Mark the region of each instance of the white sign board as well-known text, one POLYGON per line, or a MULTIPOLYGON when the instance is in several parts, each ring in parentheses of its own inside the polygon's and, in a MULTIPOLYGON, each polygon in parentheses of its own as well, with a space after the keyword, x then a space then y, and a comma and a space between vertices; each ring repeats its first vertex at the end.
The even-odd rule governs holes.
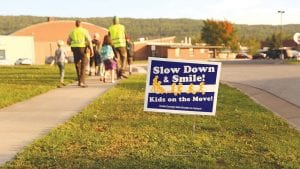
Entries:
POLYGON ((153 58, 148 59, 148 70, 145 94, 144 110, 147 111, 161 112, 190 115, 215 115, 216 110, 219 83, 221 68, 221 62, 208 62, 192 60, 183 60, 159 58, 153 58))

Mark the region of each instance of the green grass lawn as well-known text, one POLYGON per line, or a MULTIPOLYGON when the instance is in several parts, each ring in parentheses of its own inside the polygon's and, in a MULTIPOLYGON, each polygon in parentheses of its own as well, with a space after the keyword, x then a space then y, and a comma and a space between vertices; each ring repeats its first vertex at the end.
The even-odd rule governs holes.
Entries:
POLYGON ((291 64, 300 64, 300 61, 298 60, 293 59, 291 60, 285 60, 284 63, 291 64))
MULTIPOLYGON (((1 66, 0 69, 0 108, 10 105, 17 102, 25 100, 31 97, 45 92, 57 87, 59 80, 58 66, 53 66, 45 65, 43 66, 1 66)), ((66 71, 65 76, 65 82, 69 83, 74 81, 76 76, 75 69, 73 64, 67 64, 65 70, 66 71)))
POLYGON ((287 123, 275 116, 264 108, 255 103, 242 93, 222 84, 219 90, 217 112, 215 117, 205 116, 192 116, 174 115, 144 112, 143 110, 145 79, 145 75, 135 75, 122 82, 99 98, 77 115, 64 124, 52 130, 49 134, 38 140, 20 152, 14 160, 7 163, 2 168, 121 168, 201 168, 230 168, 234 169, 239 168, 268 168, 273 169, 288 168, 293 169, 300 168, 300 133, 289 127, 287 123))

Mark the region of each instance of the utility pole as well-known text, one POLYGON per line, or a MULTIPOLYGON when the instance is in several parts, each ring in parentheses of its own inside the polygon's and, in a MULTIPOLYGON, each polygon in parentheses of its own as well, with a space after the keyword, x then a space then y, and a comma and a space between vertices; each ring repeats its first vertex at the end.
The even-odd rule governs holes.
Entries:
POLYGON ((282 15, 286 12, 282 10, 278 10, 278 12, 280 15, 280 23, 281 27, 280 32, 280 46, 281 50, 280 48, 281 53, 280 57, 283 61, 284 59, 283 50, 283 46, 282 41, 283 43, 282 38, 283 30, 282 19, 282 15))

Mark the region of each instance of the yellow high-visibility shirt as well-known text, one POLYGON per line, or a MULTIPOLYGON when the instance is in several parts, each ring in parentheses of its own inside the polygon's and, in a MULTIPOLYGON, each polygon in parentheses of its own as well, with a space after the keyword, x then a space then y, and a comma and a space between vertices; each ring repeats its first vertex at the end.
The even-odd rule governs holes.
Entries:
POLYGON ((81 27, 77 27, 75 28, 74 28, 72 32, 70 32, 69 36, 71 39, 71 45, 69 46, 74 47, 85 47, 86 45, 86 40, 90 39, 89 38, 89 35, 87 30, 81 27))
POLYGON ((109 31, 113 46, 117 48, 120 47, 126 47, 125 29, 125 27, 124 26, 120 24, 115 24, 117 25, 113 25, 109 27, 109 31))

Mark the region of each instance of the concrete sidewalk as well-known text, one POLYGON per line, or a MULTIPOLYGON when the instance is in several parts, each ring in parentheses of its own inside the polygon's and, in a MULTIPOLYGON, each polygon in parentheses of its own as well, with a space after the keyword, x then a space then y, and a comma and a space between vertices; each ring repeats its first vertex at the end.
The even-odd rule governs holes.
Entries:
POLYGON ((43 94, 34 97, 30 99, 10 106, 0 110, 0 165, 3 165, 7 161, 11 160, 20 150, 29 144, 34 140, 46 134, 53 128, 63 123, 79 112, 89 104, 96 98, 115 85, 111 83, 102 83, 99 81, 99 77, 92 76, 87 79, 88 88, 84 88, 78 87, 76 83, 60 88, 55 89, 43 94))

